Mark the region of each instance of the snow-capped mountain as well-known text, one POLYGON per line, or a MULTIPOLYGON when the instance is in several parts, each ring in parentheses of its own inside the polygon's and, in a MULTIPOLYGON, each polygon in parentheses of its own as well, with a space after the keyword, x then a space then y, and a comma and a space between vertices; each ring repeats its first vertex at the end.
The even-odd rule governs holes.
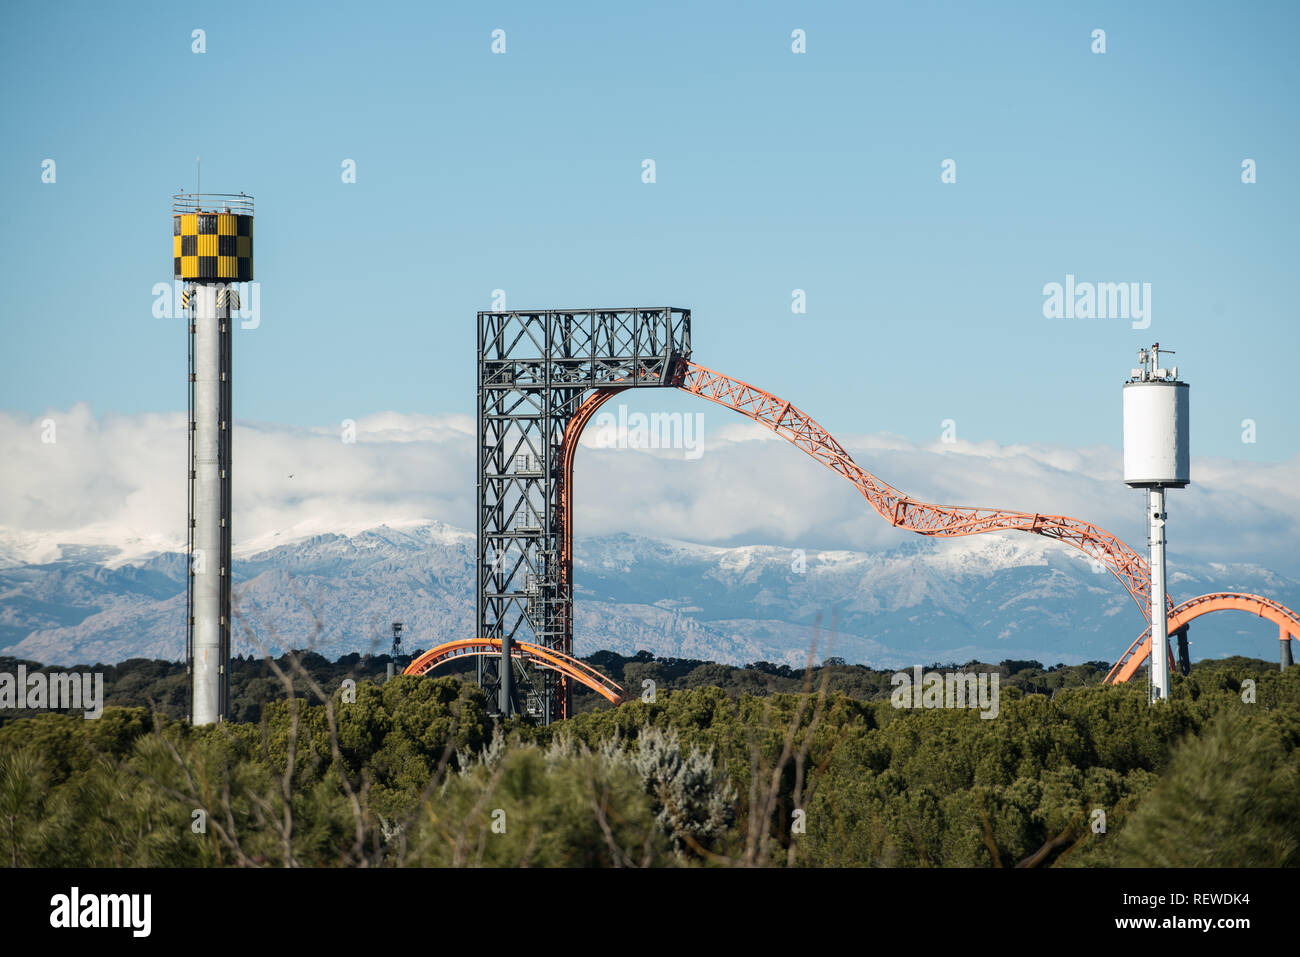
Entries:
MULTIPOLYGON (((819 657, 830 654, 879 667, 902 667, 917 663, 1028 658, 1052 663, 1115 659, 1144 626, 1139 610, 1115 579, 1066 546, 1028 535, 983 536, 947 541, 922 539, 879 553, 798 551, 776 546, 717 547, 623 535, 579 540, 575 563, 577 595, 575 639, 578 654, 604 649, 740 663, 763 660, 801 665, 816 638, 819 657)), ((311 646, 327 655, 387 648, 390 621, 405 621, 408 649, 472 634, 474 534, 436 522, 404 521, 368 528, 303 525, 239 545, 234 563, 238 654, 311 646)), ((60 543, 60 537, 0 533, 0 653, 60 664, 119 661, 131 657, 180 658, 184 649, 185 561, 174 543, 97 539, 79 544, 60 543)), ((1170 586, 1176 600, 1218 590, 1251 590, 1300 607, 1300 583, 1254 565, 1188 565, 1172 556, 1170 586)), ((1191 628, 1193 657, 1276 656, 1276 632, 1242 614, 1199 619, 1191 628)))

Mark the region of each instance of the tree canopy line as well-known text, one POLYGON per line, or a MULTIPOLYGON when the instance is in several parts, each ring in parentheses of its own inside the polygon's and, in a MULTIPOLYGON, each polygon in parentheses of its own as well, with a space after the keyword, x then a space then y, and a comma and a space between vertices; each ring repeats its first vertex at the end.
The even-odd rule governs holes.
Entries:
MULTIPOLYGON (((644 680, 654 681, 657 692, 716 686, 730 693, 766 694, 801 691, 806 670, 764 661, 734 666, 696 659, 659 658, 644 650, 629 658, 610 651, 600 651, 581 659, 618 681, 632 698, 640 694, 644 680)), ((184 661, 134 658, 112 665, 45 666, 29 660, 0 656, 0 674, 15 674, 20 664, 29 672, 98 672, 104 674, 104 705, 147 708, 179 720, 189 713, 189 685, 184 661)), ((1027 692, 1051 694, 1062 688, 1098 684, 1111 667, 1107 662, 1047 666, 1032 660, 1006 660, 997 665, 978 662, 930 664, 928 670, 961 670, 998 672, 1002 687, 1015 687, 1027 692)), ((237 722, 259 721, 264 707, 287 694, 268 656, 233 656, 229 667, 230 719, 237 722)), ((408 655, 350 653, 332 661, 309 649, 291 653, 302 669, 325 687, 338 687, 344 679, 383 681, 390 663, 399 673, 423 652, 419 649, 408 655)), ((813 670, 819 681, 824 673, 828 691, 840 691, 858 700, 889 696, 893 671, 846 664, 842 658, 831 657, 813 670)), ((575 714, 608 706, 602 697, 579 685, 575 692, 575 714)), ((476 669, 472 658, 442 667, 438 673, 473 680, 476 669)), ((32 709, 0 709, 0 724, 41 713, 32 709)), ((310 690, 299 681, 293 692, 300 697, 310 697, 310 690)), ((288 668, 289 654, 275 659, 278 668, 288 668)), ((1271 666, 1258 661, 1261 671, 1271 666)))
MULTIPOLYGON (((1300 671, 1244 657, 1198 663, 1162 706, 1148 707, 1143 683, 1103 686, 1107 663, 1046 667, 1035 661, 933 666, 930 670, 994 671, 1000 676, 1000 707, 993 721, 968 708, 899 709, 890 700, 893 673, 829 660, 807 670, 761 662, 738 668, 709 662, 600 653, 586 659, 627 688, 629 700, 615 709, 593 694, 580 695, 575 717, 542 728, 522 717, 495 724, 470 673, 386 679, 387 656, 350 655, 333 662, 309 651, 233 660, 230 675, 232 720, 198 729, 187 724, 184 664, 137 659, 104 667, 106 707, 97 721, 75 714, 6 715, 0 730, 0 856, 9 866, 1115 866, 1275 866, 1300 864, 1300 671), (342 694, 343 678, 355 680, 355 701, 342 694)), ((0 672, 13 673, 20 661, 0 658, 0 672)))

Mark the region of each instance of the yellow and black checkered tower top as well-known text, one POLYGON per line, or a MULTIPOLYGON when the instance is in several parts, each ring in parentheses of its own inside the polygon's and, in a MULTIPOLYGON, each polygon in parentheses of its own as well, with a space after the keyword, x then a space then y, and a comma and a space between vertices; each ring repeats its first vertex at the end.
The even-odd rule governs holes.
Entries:
POLYGON ((253 280, 253 197, 242 194, 179 194, 173 197, 174 243, 174 279, 198 282, 244 282, 253 280))

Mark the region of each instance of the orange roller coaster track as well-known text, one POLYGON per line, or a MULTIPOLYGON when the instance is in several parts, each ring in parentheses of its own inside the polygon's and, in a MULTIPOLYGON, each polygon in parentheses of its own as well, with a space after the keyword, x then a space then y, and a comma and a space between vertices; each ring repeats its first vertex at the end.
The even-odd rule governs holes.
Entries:
MULTIPOLYGON (((1229 610, 1245 611, 1270 621, 1278 626, 1280 640, 1296 639, 1300 634, 1300 624, 1294 612, 1280 603, 1264 597, 1239 593, 1211 593, 1187 600, 1174 608, 1168 619, 1168 633, 1173 634, 1196 618, 1214 611, 1229 610)), ((1110 682, 1123 682, 1129 680, 1151 653, 1149 626, 1129 647, 1113 667, 1106 680, 1110 682)))
MULTIPOLYGON (((623 700, 623 689, 611 679, 583 662, 556 650, 521 641, 511 642, 511 659, 552 670, 593 690, 615 705, 623 700)), ((423 675, 443 665, 463 658, 501 654, 501 641, 497 639, 467 640, 449 641, 420 655, 402 673, 410 675, 423 675)))
MULTIPOLYGON (((684 360, 675 373, 676 384, 682 390, 738 412, 774 432, 855 485, 873 509, 893 526, 931 537, 959 537, 989 532, 1020 531, 1041 535, 1071 545, 1105 566, 1128 591, 1146 620, 1150 617, 1150 572, 1146 560, 1116 536, 1089 522, 1067 516, 978 507, 937 505, 910 498, 858 465, 840 443, 815 421, 792 404, 754 386, 684 360)), ((627 388, 616 384, 594 391, 578 409, 565 434, 561 454, 559 514, 563 530, 560 568, 561 586, 572 592, 572 528, 574 459, 581 434, 603 402, 627 388)), ((1282 635, 1300 636, 1300 617, 1281 603, 1259 596, 1236 593, 1219 593, 1196 598, 1177 606, 1170 600, 1169 634, 1205 613, 1230 608, 1253 611, 1279 624, 1282 635)), ((1128 649, 1107 677, 1107 682, 1128 681, 1150 652, 1150 642, 1146 631, 1128 649)))
MULTIPOLYGON (((1041 535, 1071 545, 1106 567, 1128 591, 1145 619, 1150 617, 1150 572, 1146 560, 1116 536, 1089 522, 1067 516, 968 506, 944 506, 912 499, 859 466, 833 436, 797 407, 757 387, 687 361, 680 361, 673 382, 682 390, 738 412, 774 432, 853 484, 875 511, 895 527, 932 537, 960 537, 989 532, 1018 531, 1041 535)), ((613 384, 593 391, 570 419, 560 451, 557 516, 561 526, 559 588, 571 598, 573 586, 573 478, 576 453, 581 435, 599 408, 614 395, 634 386, 613 384)), ((1278 624, 1281 638, 1300 638, 1300 616, 1281 603, 1259 596, 1240 593, 1213 593, 1176 605, 1169 600, 1168 632, 1172 634, 1196 618, 1213 611, 1233 609, 1251 612, 1278 624)), ((622 689, 609 678, 570 655, 571 644, 562 651, 523 642, 513 642, 511 657, 559 672, 565 682, 582 683, 615 704, 622 700, 622 689)), ((462 656, 500 654, 501 642, 491 639, 447 642, 423 654, 406 669, 405 674, 422 674, 462 656)), ((1149 626, 1120 657, 1105 680, 1112 683, 1128 681, 1150 654, 1149 626)), ((565 621, 564 634, 572 636, 572 620, 565 621)))

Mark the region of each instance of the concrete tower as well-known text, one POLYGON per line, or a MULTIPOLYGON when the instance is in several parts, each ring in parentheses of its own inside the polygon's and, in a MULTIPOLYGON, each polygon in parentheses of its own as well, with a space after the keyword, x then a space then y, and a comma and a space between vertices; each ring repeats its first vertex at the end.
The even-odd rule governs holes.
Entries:
POLYGON ((186 283, 183 295, 189 335, 189 412, 187 658, 191 687, 191 720, 196 726, 224 720, 228 710, 228 666, 231 642, 231 501, 232 357, 231 314, 239 308, 237 283, 252 281, 252 196, 196 193, 173 196, 174 246, 174 278, 186 283))

